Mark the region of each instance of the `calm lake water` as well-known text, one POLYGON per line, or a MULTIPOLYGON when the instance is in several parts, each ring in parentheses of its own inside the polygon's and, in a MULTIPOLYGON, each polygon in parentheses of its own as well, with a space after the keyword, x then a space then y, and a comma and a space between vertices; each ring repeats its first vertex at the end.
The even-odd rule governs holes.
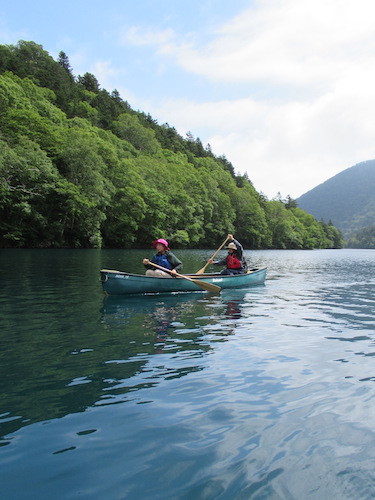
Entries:
MULTIPOLYGON (((220 296, 198 293, 163 296, 103 298, 98 272, 101 267, 144 273, 140 258, 153 255, 151 250, 0 250, 1 287, 0 292, 0 479, 2 499, 122 499, 133 500, 260 499, 371 499, 375 497, 375 250, 257 251, 245 253, 251 266, 268 266, 267 284, 247 290, 223 291, 220 296)), ((184 262, 184 272, 196 272, 214 251, 175 251, 184 262)))

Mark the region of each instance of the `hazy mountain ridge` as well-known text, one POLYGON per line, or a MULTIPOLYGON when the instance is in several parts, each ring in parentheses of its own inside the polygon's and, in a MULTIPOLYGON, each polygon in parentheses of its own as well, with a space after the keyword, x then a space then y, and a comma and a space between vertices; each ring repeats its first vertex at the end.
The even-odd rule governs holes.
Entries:
POLYGON ((375 160, 371 160, 359 163, 343 171, 304 194, 296 200, 300 208, 313 215, 319 220, 323 219, 326 222, 331 221, 335 226, 341 230, 345 238, 349 238, 353 234, 366 227, 373 225, 375 220, 375 160))

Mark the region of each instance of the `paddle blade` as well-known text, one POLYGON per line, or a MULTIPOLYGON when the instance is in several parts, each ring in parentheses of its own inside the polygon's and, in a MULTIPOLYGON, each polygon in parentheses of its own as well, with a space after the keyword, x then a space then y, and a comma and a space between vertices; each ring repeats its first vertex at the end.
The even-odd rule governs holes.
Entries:
POLYGON ((208 264, 208 262, 205 266, 195 273, 196 274, 204 274, 205 271, 208 264))
MULTIPOLYGON (((214 259, 217 254, 225 245, 229 238, 227 237, 220 247, 217 249, 211 258, 212 259, 214 259)), ((209 262, 207 262, 205 266, 202 268, 196 273, 194 274, 202 274, 204 273, 207 266, 208 266, 209 262)))
POLYGON ((191 281, 192 281, 198 286, 210 292, 218 294, 221 292, 221 287, 218 286, 210 283, 204 282, 206 281, 196 280, 192 279, 191 281))

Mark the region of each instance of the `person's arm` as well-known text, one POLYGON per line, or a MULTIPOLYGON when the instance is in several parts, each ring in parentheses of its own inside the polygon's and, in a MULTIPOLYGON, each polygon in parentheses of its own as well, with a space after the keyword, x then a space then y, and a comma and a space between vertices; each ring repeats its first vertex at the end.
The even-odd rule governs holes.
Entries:
POLYGON ((173 270, 179 273, 181 272, 183 265, 181 261, 171 252, 169 252, 168 251, 167 258, 171 265, 173 270))
MULTIPOLYGON (((154 269, 154 266, 153 266, 149 264, 150 260, 146 258, 144 258, 143 261, 142 261, 146 269, 154 269)), ((152 263, 153 261, 154 256, 151 260, 152 263)))
POLYGON ((243 255, 243 247, 239 241, 233 238, 233 241, 237 248, 236 253, 239 260, 241 260, 243 255))
POLYGON ((234 239, 233 241, 237 247, 237 251, 236 251, 238 259, 241 261, 242 268, 245 270, 248 268, 248 265, 243 253, 243 247, 239 241, 234 239))
POLYGON ((227 257, 225 257, 225 258, 218 261, 214 261, 211 259, 209 259, 208 263, 215 265, 226 265, 227 257))

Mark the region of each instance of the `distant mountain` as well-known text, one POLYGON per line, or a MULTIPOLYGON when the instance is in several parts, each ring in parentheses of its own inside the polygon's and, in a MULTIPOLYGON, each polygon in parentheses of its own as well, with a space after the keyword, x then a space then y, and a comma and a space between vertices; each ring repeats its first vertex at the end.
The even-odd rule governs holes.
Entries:
POLYGON ((331 221, 339 229, 340 229, 346 240, 355 233, 366 227, 373 226, 375 221, 375 160, 369 160, 355 165, 343 171, 304 194, 296 200, 299 207, 311 214, 318 220, 322 219, 325 223, 331 221))

